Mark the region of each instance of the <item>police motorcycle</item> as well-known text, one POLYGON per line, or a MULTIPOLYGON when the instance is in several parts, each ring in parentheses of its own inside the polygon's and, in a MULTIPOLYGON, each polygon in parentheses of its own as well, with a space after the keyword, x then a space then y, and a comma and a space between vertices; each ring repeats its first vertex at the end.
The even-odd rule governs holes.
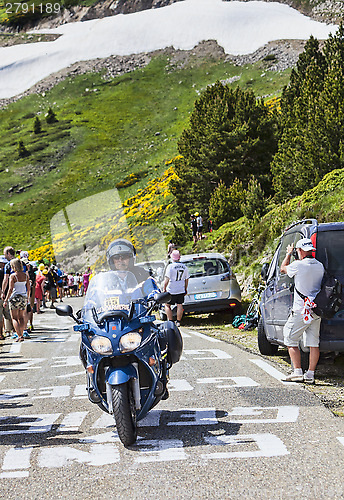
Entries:
POLYGON ((161 304, 167 302, 171 296, 167 293, 160 293, 154 279, 150 277, 140 285, 132 272, 111 270, 97 274, 91 280, 86 294, 84 306, 75 316, 70 305, 58 305, 55 310, 59 316, 71 316, 76 322, 74 330, 81 333, 80 357, 86 370, 88 396, 89 400, 114 417, 119 438, 125 446, 131 446, 137 439, 137 423, 162 399, 167 399, 168 395, 167 385, 169 368, 180 359, 183 345, 181 334, 173 322, 167 321, 159 325, 154 323, 155 317, 151 312, 161 304))

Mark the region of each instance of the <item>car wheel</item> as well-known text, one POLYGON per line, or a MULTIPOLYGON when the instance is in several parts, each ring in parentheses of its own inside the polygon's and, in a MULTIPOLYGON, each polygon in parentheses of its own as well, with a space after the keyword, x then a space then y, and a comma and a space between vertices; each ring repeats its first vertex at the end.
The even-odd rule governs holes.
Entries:
POLYGON ((266 336, 263 319, 261 318, 260 317, 258 324, 258 347, 261 354, 270 356, 278 354, 277 353, 278 349, 278 345, 272 344, 269 342, 266 336))

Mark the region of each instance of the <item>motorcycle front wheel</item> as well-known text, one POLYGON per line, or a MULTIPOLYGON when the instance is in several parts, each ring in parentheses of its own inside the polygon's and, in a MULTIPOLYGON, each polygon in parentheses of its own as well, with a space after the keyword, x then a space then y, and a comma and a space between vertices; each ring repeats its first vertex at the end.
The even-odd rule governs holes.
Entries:
POLYGON ((114 417, 118 434, 121 441, 125 446, 130 446, 137 440, 137 427, 135 403, 132 388, 130 382, 126 382, 115 386, 111 386, 113 407, 114 417))

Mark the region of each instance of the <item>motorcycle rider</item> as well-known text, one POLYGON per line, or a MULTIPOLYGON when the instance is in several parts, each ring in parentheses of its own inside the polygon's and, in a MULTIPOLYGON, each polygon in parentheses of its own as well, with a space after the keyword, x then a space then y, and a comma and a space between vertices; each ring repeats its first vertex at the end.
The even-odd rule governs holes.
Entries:
POLYGON ((143 268, 135 265, 136 253, 136 249, 132 243, 125 239, 117 239, 110 243, 107 249, 106 254, 107 261, 109 266, 111 270, 118 271, 129 271, 133 273, 138 283, 141 283, 145 281, 150 277, 149 272, 143 268))

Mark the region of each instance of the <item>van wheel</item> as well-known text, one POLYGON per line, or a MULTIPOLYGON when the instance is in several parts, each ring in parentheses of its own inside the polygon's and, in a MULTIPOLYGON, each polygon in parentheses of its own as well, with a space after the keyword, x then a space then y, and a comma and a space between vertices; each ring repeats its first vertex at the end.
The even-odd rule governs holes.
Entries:
POLYGON ((269 342, 266 336, 263 319, 261 318, 260 317, 258 324, 258 347, 261 354, 270 356, 278 354, 277 353, 278 349, 278 345, 272 344, 269 342))

